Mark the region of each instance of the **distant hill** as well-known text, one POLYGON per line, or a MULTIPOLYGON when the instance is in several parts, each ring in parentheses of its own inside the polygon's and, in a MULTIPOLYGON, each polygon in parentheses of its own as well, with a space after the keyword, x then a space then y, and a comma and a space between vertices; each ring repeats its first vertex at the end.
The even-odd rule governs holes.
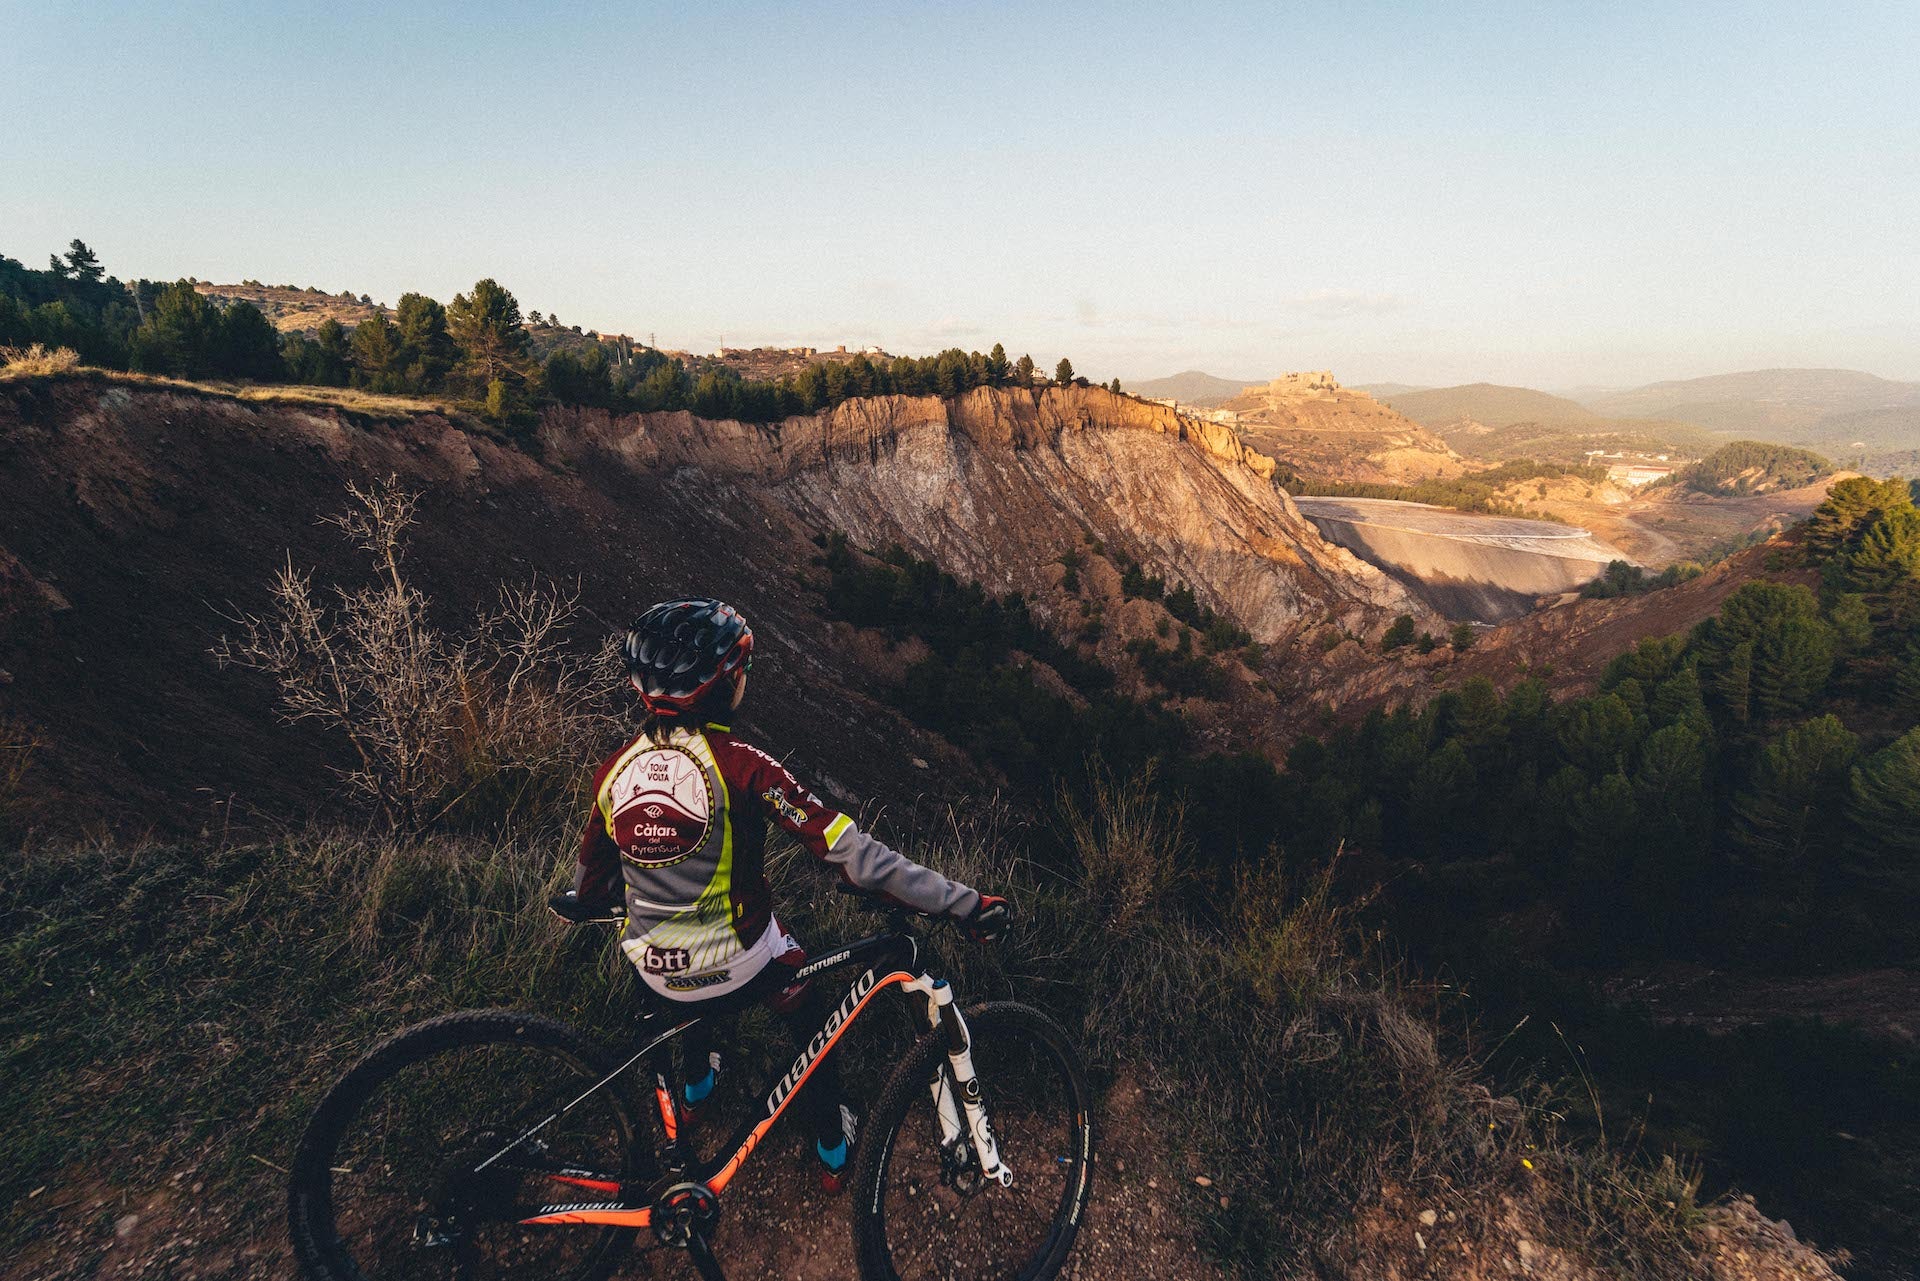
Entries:
POLYGON ((1600 416, 1582 404, 1529 388, 1479 383, 1386 395, 1374 392, 1401 414, 1432 428, 1470 419, 1487 427, 1502 427, 1521 422, 1546 423, 1586 423, 1600 416))
POLYGON ((1751 424, 1743 415, 1761 414, 1781 424, 1807 424, 1832 415, 1895 407, 1920 406, 1920 384, 1890 381, 1868 373, 1839 369, 1771 369, 1655 383, 1595 399, 1590 407, 1605 415, 1648 417, 1684 417, 1707 426, 1733 429, 1751 424))
POLYGON ((1898 460, 1920 447, 1920 383, 1899 382, 1858 371, 1838 369, 1772 369, 1658 383, 1590 400, 1593 410, 1610 415, 1683 419, 1715 430, 1813 447, 1874 472, 1900 465, 1898 460))
POLYGON ((1442 436, 1453 449, 1471 457, 1503 462, 1524 459, 1564 464, 1581 464, 1590 451, 1698 458, 1718 447, 1725 439, 1690 423, 1604 416, 1574 400, 1530 388, 1478 383, 1385 396, 1383 403, 1442 436))
POLYGON ((1574 465, 1590 461, 1587 456, 1592 451, 1685 461, 1705 457, 1731 438, 1688 423, 1594 416, 1584 421, 1516 422, 1498 428, 1460 421, 1434 429, 1452 448, 1469 457, 1497 462, 1524 460, 1574 465))
POLYGON ((1430 390, 1427 386, 1389 382, 1354 385, 1352 389, 1368 394, 1378 399, 1384 399, 1394 396, 1430 390))
POLYGON ((1834 472, 1833 464, 1819 454, 1789 446, 1750 441, 1736 441, 1720 448, 1705 459, 1674 474, 1673 483, 1703 493, 1744 495, 1802 488, 1834 472))
POLYGON ((1165 377, 1124 384, 1126 392, 1146 398, 1171 398, 1198 405, 1209 405, 1222 403, 1238 395, 1248 387, 1260 384, 1251 381, 1225 379, 1201 371, 1192 370, 1165 377))

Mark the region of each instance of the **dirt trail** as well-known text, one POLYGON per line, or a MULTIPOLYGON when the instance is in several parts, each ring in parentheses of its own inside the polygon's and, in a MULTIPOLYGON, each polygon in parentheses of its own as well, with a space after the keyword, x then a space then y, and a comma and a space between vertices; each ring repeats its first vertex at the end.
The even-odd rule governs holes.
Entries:
MULTIPOLYGON (((210 1196, 195 1172, 181 1171, 144 1193, 119 1190, 92 1179, 41 1192, 48 1214, 43 1236, 16 1258, 0 1260, 0 1281, 145 1281, 150 1278, 238 1281, 294 1275, 279 1199, 271 1197, 252 1218, 210 1196)), ((1064 1278, 1077 1281, 1206 1281, 1225 1275, 1205 1258, 1197 1241, 1197 1206, 1212 1193, 1193 1182, 1197 1171, 1139 1128, 1145 1103, 1137 1087, 1124 1082, 1112 1089, 1101 1117, 1092 1201, 1064 1278)), ((731 1278, 751 1280, 841 1281, 855 1275, 847 1198, 823 1192, 797 1138, 777 1130, 769 1144, 757 1153, 725 1195, 715 1252, 731 1278)), ((637 1250, 615 1274, 633 1281, 692 1278, 695 1272, 681 1251, 637 1250)))

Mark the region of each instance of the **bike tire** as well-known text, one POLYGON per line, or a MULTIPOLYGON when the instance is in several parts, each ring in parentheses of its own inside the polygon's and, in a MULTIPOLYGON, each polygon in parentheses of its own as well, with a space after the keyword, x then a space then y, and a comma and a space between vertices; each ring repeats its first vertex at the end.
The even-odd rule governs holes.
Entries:
MULTIPOLYGON (((295 1151, 288 1187, 288 1223, 294 1254, 304 1276, 313 1281, 385 1281, 383 1275, 369 1275, 351 1255, 336 1228, 333 1180, 337 1149, 355 1119, 382 1088, 407 1069, 458 1050, 492 1046, 509 1046, 547 1053, 557 1065, 570 1066, 582 1079, 601 1080, 616 1065, 601 1047, 565 1023, 539 1015, 505 1010, 476 1010, 449 1014, 406 1028, 364 1055, 332 1088, 317 1107, 295 1151)), ((615 1270, 635 1235, 631 1229, 599 1229, 580 1266, 565 1274, 568 1281, 601 1281, 615 1270)), ((644 1117, 614 1082, 605 1087, 603 1103, 625 1132, 616 1137, 628 1154, 635 1149, 635 1137, 646 1132, 635 1118, 644 1117)), ((583 1232, 578 1227, 544 1231, 583 1232)), ((554 1274, 541 1270, 543 1281, 554 1274)))
POLYGON ((978 1075, 991 1124, 1015 1174, 1018 1193, 991 1185, 972 1198, 929 1178, 929 1127, 933 1125, 929 1086, 936 1072, 949 1073, 945 1035, 937 1031, 921 1037, 889 1078, 860 1135, 851 1190, 854 1249, 863 1281, 902 1281, 902 1266, 909 1275, 1018 1277, 1019 1281, 1046 1281, 1058 1273, 1070 1253, 1091 1194, 1095 1146, 1092 1094, 1080 1056, 1064 1029, 1043 1012, 1011 1001, 983 1005, 965 1013, 978 1075), (1030 1061, 1052 1097, 1037 1106, 1018 1097, 1014 1072, 998 1090, 991 1074, 997 1062, 1030 1061), (980 1229, 960 1224, 978 1198, 1004 1195, 997 1222, 980 1229), (1012 1252, 1013 1262, 976 1257, 995 1250, 1012 1252), (1035 1238, 1031 1247, 1024 1243, 1023 1223, 1035 1238))

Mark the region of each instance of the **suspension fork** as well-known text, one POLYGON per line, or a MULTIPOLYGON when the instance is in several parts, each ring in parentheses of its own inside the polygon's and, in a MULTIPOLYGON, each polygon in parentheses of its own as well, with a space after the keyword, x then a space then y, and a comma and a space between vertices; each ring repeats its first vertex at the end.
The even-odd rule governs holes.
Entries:
POLYGON ((902 985, 925 996, 928 1027, 945 1038, 948 1072, 935 1071, 929 1087, 944 1146, 953 1145, 965 1133, 970 1140, 983 1177, 1011 1187, 1014 1172, 1002 1161, 972 1059, 970 1035, 950 985, 944 980, 923 975, 902 985))

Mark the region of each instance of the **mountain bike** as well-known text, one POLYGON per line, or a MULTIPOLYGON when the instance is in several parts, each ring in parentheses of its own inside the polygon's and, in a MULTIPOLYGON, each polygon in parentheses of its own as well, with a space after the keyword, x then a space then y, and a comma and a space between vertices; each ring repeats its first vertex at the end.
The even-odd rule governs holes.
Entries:
POLYGON ((1056 1275, 1071 1249, 1091 1192, 1095 1140, 1090 1089, 1078 1051, 1056 1021, 1026 1004, 994 1001, 962 1012, 950 985, 923 966, 914 912, 862 898, 889 918, 884 929, 804 964, 800 979, 842 969, 857 972, 845 994, 781 1075, 757 1092, 750 1116, 721 1148, 703 1160, 689 1138, 673 1041, 700 1020, 699 1007, 653 1002, 637 1021, 638 1045, 616 1055, 560 1020, 509 1010, 463 1010, 408 1027, 370 1051, 323 1097, 295 1153, 289 1188, 289 1221, 295 1256, 312 1281, 383 1281, 435 1277, 596 1281, 609 1275, 643 1231, 659 1246, 684 1249, 705 1281, 724 1277, 710 1245, 725 1190, 848 1029, 890 989, 907 998, 925 1028, 889 1075, 857 1138, 849 1190, 855 1258, 865 1281, 929 1277, 1045 1279, 1056 1275))

